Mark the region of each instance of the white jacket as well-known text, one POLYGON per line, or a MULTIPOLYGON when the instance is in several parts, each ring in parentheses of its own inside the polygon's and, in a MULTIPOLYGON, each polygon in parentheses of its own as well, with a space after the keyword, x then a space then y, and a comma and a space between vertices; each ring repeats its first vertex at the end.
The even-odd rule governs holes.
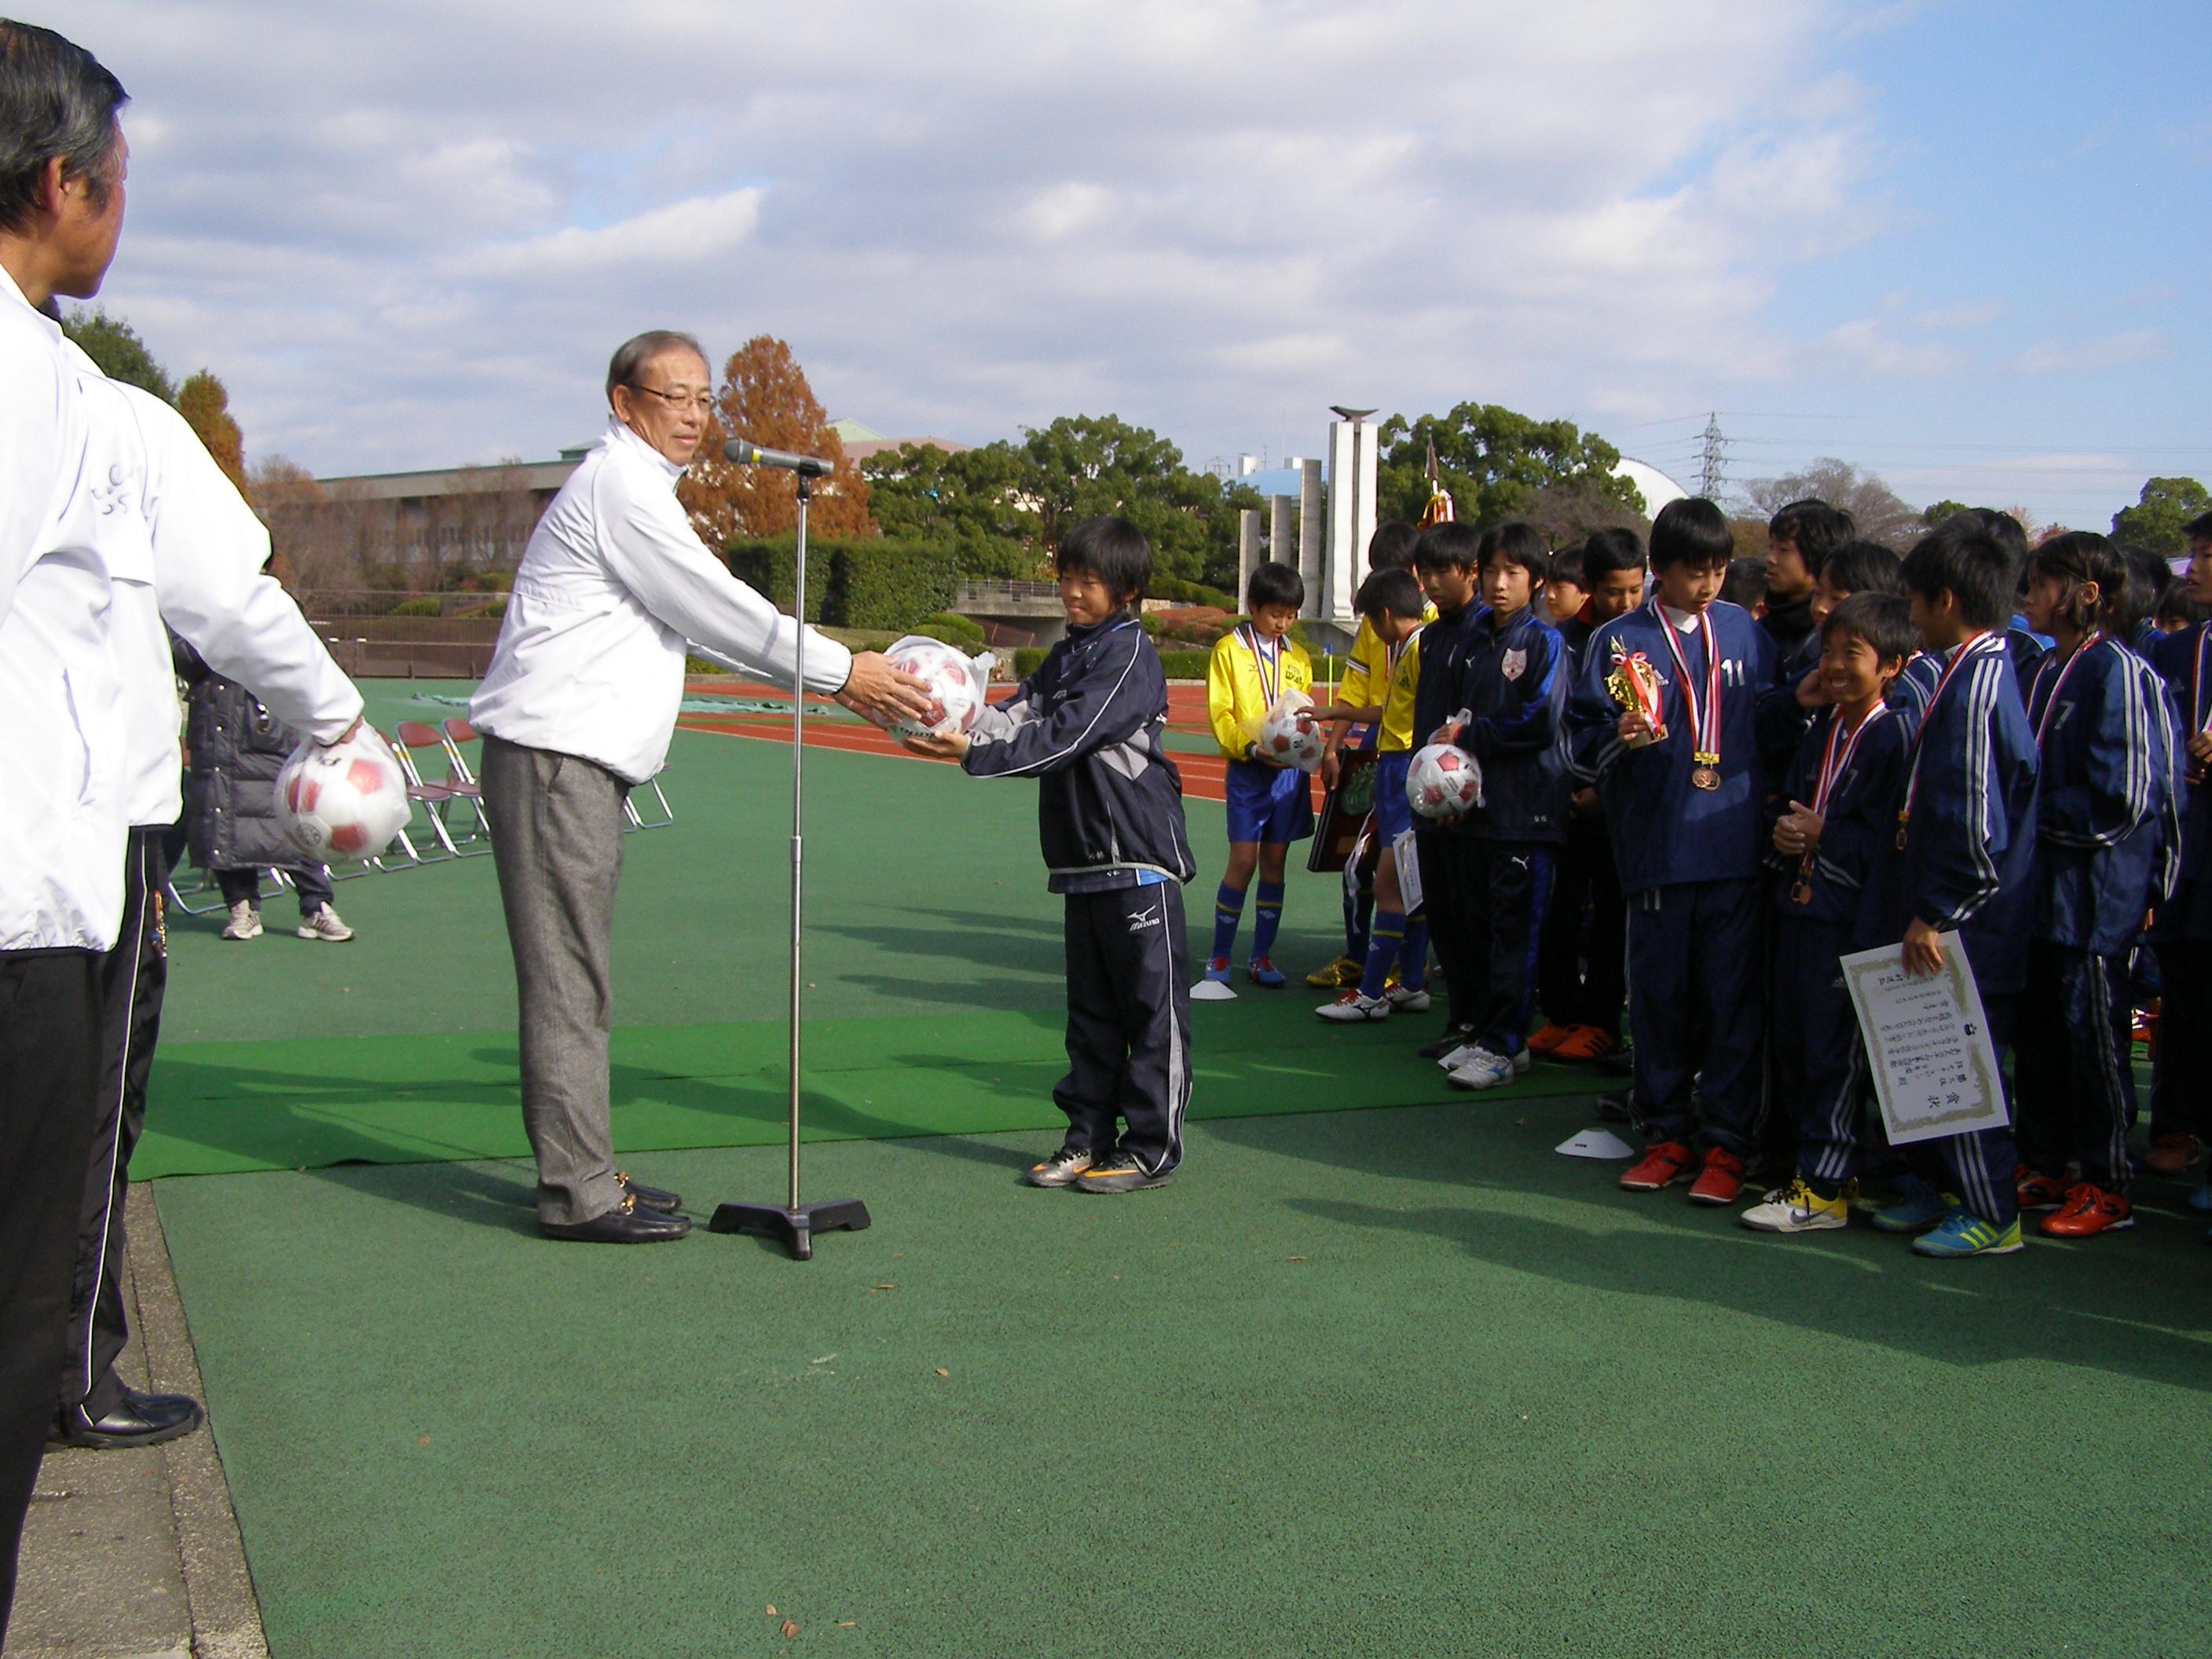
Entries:
MULTIPOLYGON (((471 724, 511 743, 592 760, 631 783, 641 782, 663 767, 681 702, 686 647, 762 674, 791 678, 799 626, 730 573, 698 538, 674 492, 681 471, 614 418, 536 526, 518 570, 490 669, 471 702, 471 724)), ((805 629, 806 688, 827 694, 844 685, 852 661, 844 646, 805 629)))

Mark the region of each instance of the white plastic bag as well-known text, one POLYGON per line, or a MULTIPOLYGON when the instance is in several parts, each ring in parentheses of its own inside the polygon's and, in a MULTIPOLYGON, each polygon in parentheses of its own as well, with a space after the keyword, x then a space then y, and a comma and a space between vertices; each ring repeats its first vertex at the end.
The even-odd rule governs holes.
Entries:
POLYGON ((894 642, 884 653, 892 668, 928 681, 932 689, 932 709, 927 720, 902 718, 893 720, 870 714, 869 718, 901 739, 949 736, 970 732, 984 703, 995 658, 987 652, 969 658, 951 645, 926 636, 907 636, 894 642))
POLYGON ((1327 727, 1312 717, 1313 699, 1304 691, 1287 690, 1279 695, 1261 721, 1253 739, 1259 757, 1310 774, 1318 770, 1327 752, 1327 727))

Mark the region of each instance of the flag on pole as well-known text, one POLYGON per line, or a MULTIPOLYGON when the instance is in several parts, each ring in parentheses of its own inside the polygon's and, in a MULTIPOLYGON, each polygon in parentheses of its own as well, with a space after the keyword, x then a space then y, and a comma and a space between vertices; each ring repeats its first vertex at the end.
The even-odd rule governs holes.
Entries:
POLYGON ((1454 522, 1455 508, 1451 495, 1442 487, 1440 464, 1434 441, 1431 438, 1428 441, 1425 474, 1430 483, 1430 495, 1417 527, 1424 530, 1436 525, 1454 522))

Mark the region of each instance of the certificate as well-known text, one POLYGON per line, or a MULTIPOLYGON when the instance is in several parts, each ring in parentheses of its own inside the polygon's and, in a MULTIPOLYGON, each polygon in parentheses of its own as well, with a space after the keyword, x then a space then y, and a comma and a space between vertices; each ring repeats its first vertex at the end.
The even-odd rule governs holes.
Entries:
POLYGON ((1888 1140, 1899 1145, 2008 1125, 2009 1119, 1998 1064, 1973 972, 1957 933, 1939 934, 1946 966, 1936 975, 1908 975, 1895 945, 1841 957, 1840 963, 1863 1036, 1888 1140))

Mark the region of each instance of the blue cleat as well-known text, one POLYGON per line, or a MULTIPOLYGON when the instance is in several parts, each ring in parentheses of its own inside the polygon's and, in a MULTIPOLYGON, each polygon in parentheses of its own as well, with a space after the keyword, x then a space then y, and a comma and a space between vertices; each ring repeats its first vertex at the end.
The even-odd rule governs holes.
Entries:
POLYGON ((2023 1248, 2021 1228, 2017 1217, 2002 1230, 1966 1208, 1954 1208, 1936 1229, 1913 1240, 1912 1248, 1916 1253, 1946 1259, 2016 1253, 2023 1248))
POLYGON ((2189 1201, 2191 1207, 2201 1212, 2212 1212, 2212 1177, 2208 1177, 2204 1183, 2191 1194, 2189 1201))
POLYGON ((1226 985, 1230 982, 1231 975, 1229 962, 1226 957, 1215 957, 1211 959, 1203 972, 1202 977, 1204 981, 1226 985))
POLYGON ((1939 1192, 1931 1185, 1916 1176, 1907 1176, 1900 1182, 1897 1197, 1888 1203, 1872 1208, 1869 1218, 1877 1230, 1894 1233, 1921 1232, 1936 1225, 1960 1206, 1956 1196, 1939 1192))
POLYGON ((1264 988, 1277 988, 1284 987, 1287 982, 1286 975, 1276 968, 1267 956, 1253 957, 1248 966, 1248 974, 1252 981, 1264 988))

